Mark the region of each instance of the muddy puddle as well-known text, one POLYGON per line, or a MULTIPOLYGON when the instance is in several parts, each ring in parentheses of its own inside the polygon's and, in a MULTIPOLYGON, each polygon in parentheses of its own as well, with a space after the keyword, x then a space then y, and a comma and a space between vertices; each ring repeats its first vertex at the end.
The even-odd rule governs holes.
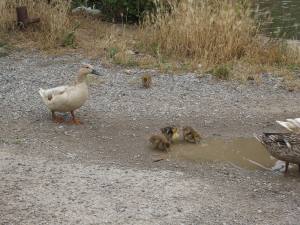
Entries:
POLYGON ((172 149, 169 153, 169 158, 179 160, 185 160, 197 162, 227 162, 237 167, 256 170, 268 170, 279 171, 284 169, 284 165, 272 157, 262 145, 254 138, 236 138, 231 140, 217 139, 209 139, 203 140, 200 144, 196 144, 178 143, 173 145, 172 149))

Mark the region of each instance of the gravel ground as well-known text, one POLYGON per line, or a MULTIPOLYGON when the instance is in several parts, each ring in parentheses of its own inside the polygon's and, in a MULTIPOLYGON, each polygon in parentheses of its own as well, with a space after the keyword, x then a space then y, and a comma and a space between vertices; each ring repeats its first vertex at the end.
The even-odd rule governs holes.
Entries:
POLYGON ((147 141, 150 133, 157 132, 161 126, 170 124, 183 125, 192 125, 203 133, 206 137, 219 136, 223 138, 242 137, 251 137, 253 132, 272 131, 280 131, 279 127, 274 125, 275 120, 299 115, 300 92, 287 92, 282 88, 280 79, 265 75, 259 87, 251 81, 245 84, 217 81, 209 76, 200 78, 192 74, 172 76, 151 71, 146 71, 154 75, 154 86, 148 90, 141 88, 139 78, 145 71, 133 69, 129 71, 116 67, 110 68, 105 67, 98 61, 85 60, 81 55, 47 56, 37 52, 21 52, 0 58, 0 125, 1 129, 0 144, 0 224, 297 224, 300 217, 300 185, 299 175, 291 175, 287 177, 267 171, 249 171, 232 167, 226 164, 193 163, 173 160, 152 163, 153 159, 161 154, 150 150, 147 141), (90 100, 76 113, 85 124, 78 126, 53 124, 50 118, 50 114, 38 95, 37 89, 57 86, 73 80, 74 74, 82 62, 88 62, 106 76, 100 78, 90 77, 90 100))
MULTIPOLYGON (((21 157, 1 152, 0 172, 2 185, 0 186, 1 200, 0 214, 2 219, 2 224, 261 224, 297 224, 300 217, 300 201, 295 197, 299 194, 289 190, 279 191, 280 185, 278 181, 252 180, 249 176, 246 182, 242 180, 237 184, 238 179, 227 177, 227 181, 220 186, 211 179, 168 170, 147 170, 119 167, 104 167, 100 165, 94 165, 90 166, 42 159, 21 157), (239 188, 245 189, 242 193, 239 188)), ((295 186, 299 187, 299 183, 293 182, 295 186)))

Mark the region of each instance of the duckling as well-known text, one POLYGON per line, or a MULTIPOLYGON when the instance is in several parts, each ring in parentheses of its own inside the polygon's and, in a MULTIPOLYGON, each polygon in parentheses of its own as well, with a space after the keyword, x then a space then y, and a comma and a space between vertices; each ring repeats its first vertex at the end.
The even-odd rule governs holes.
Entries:
POLYGON ((149 140, 150 142, 154 147, 155 148, 159 150, 168 151, 170 148, 170 143, 165 136, 161 135, 152 135, 149 140))
POLYGON ((147 74, 143 76, 142 77, 142 86, 145 88, 150 88, 150 87, 152 84, 152 79, 151 75, 147 75, 147 74))
POLYGON ((195 144, 200 142, 201 138, 200 134, 195 130, 191 127, 189 126, 187 126, 183 128, 183 138, 186 142, 195 143, 195 144))
POLYGON ((173 126, 167 126, 169 127, 165 127, 160 129, 162 133, 167 139, 170 143, 175 142, 173 141, 179 138, 179 129, 177 127, 173 126))
POLYGON ((88 87, 86 82, 86 78, 88 74, 100 75, 90 64, 86 64, 80 68, 77 79, 74 85, 69 85, 61 86, 45 90, 41 88, 39 91, 40 96, 41 96, 44 103, 45 103, 52 113, 52 117, 53 121, 61 123, 65 120, 62 118, 60 118, 55 115, 55 112, 70 112, 72 116, 72 122, 75 124, 80 124, 81 122, 76 117, 75 119, 74 111, 79 108, 84 104, 88 97, 88 87))

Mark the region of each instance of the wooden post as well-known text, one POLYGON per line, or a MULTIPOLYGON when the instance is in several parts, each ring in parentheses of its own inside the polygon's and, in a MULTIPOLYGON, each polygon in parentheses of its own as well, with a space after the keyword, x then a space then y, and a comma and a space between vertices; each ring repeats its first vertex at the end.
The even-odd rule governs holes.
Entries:
POLYGON ((20 6, 22 7, 17 7, 16 9, 17 17, 17 21, 18 25, 22 28, 21 29, 27 28, 26 27, 28 24, 40 22, 40 18, 34 18, 30 19, 28 16, 27 7, 25 6, 20 6))
POLYGON ((25 6, 20 6, 22 7, 18 7, 16 8, 17 16, 17 20, 18 24, 20 24, 22 26, 26 26, 27 22, 28 24, 29 19, 27 9, 25 6))

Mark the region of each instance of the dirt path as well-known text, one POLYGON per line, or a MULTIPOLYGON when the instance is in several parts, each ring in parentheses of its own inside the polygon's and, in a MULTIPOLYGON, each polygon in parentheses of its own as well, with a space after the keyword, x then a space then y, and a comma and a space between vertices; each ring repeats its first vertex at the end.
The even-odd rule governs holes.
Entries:
POLYGON ((69 75, 76 71, 80 63, 86 61, 81 56, 73 55, 58 57, 50 57, 34 52, 29 53, 21 52, 0 59, 0 126, 1 130, 0 143, 0 212, 1 224, 210 224, 297 224, 300 217, 300 178, 296 174, 287 177, 268 171, 255 171, 239 170, 225 164, 193 163, 170 160, 152 163, 159 153, 150 149, 147 140, 148 136, 162 126, 170 124, 183 125, 192 125, 203 133, 205 137, 220 136, 225 138, 238 137, 250 137, 255 132, 281 130, 273 121, 299 115, 300 93, 287 91, 281 88, 281 79, 265 76, 260 86, 251 83, 243 84, 215 81, 212 77, 198 78, 192 74, 178 76, 160 75, 153 71, 147 71, 155 75, 153 88, 146 90, 139 87, 139 78, 145 71, 131 70, 129 75, 119 68, 105 68, 97 61, 89 61, 105 74, 104 79, 90 78, 90 98, 86 105, 79 110, 77 114, 85 124, 78 126, 58 125, 51 122, 49 113, 38 95, 37 89, 59 85, 73 78, 69 75))

